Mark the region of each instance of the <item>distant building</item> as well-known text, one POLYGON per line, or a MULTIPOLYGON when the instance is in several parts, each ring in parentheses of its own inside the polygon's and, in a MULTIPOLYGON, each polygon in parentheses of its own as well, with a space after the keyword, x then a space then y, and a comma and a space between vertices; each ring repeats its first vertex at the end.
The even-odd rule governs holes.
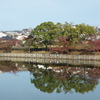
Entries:
POLYGON ((22 40, 23 40, 27 38, 29 36, 23 35, 19 35, 15 37, 17 38, 15 39, 22 40))
POLYGON ((100 34, 100 26, 96 27, 94 27, 99 34, 100 34))
POLYGON ((5 37, 3 36, 8 36, 2 32, 0 32, 0 38, 5 37))
POLYGON ((32 29, 30 28, 28 29, 23 29, 22 33, 27 34, 25 35, 29 35, 31 33, 32 29))
POLYGON ((8 36, 3 36, 2 38, 6 40, 13 40, 13 38, 8 36))
POLYGON ((34 39, 34 36, 33 35, 29 35, 25 40, 30 39, 34 39))

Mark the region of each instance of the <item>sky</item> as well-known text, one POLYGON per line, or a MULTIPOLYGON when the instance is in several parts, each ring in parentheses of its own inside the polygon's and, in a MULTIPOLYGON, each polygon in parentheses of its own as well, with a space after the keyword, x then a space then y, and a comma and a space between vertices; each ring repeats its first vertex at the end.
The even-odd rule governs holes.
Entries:
POLYGON ((93 26, 100 26, 100 20, 99 22, 100 16, 100 11, 99 13, 100 7, 100 0, 0 0, 0 31, 5 31, 20 30, 28 28, 30 28, 34 29, 36 26, 42 24, 40 23, 51 21, 56 24, 58 22, 62 23, 63 24, 66 22, 70 23, 72 22, 75 24, 79 24, 84 23, 93 26))

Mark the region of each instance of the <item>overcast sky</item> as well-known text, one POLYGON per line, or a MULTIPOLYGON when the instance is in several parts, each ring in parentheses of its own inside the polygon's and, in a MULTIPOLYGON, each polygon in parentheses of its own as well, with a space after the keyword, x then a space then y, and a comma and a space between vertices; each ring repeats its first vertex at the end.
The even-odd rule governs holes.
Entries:
POLYGON ((66 22, 64 21, 71 23, 69 22, 73 22, 75 24, 85 23, 91 25, 96 26, 100 26, 100 0, 0 0, 0 31, 20 30, 27 28, 35 28, 35 27, 43 22, 51 21, 55 23, 59 22, 63 24, 66 22))

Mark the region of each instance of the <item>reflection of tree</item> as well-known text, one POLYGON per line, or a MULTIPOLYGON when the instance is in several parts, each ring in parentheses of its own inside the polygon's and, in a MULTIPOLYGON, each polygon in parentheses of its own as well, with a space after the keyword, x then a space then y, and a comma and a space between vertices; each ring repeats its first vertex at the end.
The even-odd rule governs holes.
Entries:
POLYGON ((16 73, 18 71, 23 71, 28 69, 24 66, 29 66, 29 64, 19 62, 5 61, 0 61, 0 71, 3 72, 11 72, 16 73))
POLYGON ((93 83, 89 82, 88 80, 81 77, 79 77, 71 76, 68 81, 65 81, 64 84, 66 85, 63 85, 63 89, 65 93, 66 93, 72 90, 73 88, 75 91, 76 92, 83 93, 91 91, 93 91, 93 90, 95 86, 96 84, 97 86, 97 82, 93 83))
POLYGON ((31 84, 32 82, 35 86, 37 88, 44 92, 51 93, 55 91, 58 93, 62 92, 66 93, 71 92, 85 93, 86 92, 93 91, 98 83, 98 79, 100 78, 100 68, 98 67, 71 67, 67 65, 52 65, 54 66, 47 64, 43 64, 41 68, 37 67, 38 63, 26 62, 19 62, 3 61, 1 62, 0 63, 0 71, 5 72, 14 72, 14 73, 18 71, 23 71, 28 69, 31 72, 34 77, 32 78, 31 79, 31 84))
POLYGON ((10 72, 11 71, 15 73, 17 70, 17 69, 13 62, 9 61, 3 61, 1 62, 0 63, 0 70, 4 72, 10 72))
MULTIPOLYGON (((95 87, 98 83, 98 80, 96 75, 94 73, 93 77, 91 74, 90 76, 90 72, 92 75, 96 69, 96 68, 93 69, 89 68, 71 67, 65 66, 61 66, 63 67, 52 67, 52 69, 48 69, 49 67, 45 69, 40 68, 39 70, 39 68, 35 68, 35 66, 32 70, 34 71, 32 73, 34 77, 35 78, 31 79, 31 84, 32 82, 35 86, 37 88, 44 92, 52 93, 55 89, 57 93, 59 93, 63 91, 64 93, 73 92, 83 93, 91 91, 93 91, 95 87)), ((100 76, 100 73, 99 74, 100 76)))
POLYGON ((58 86, 59 85, 58 82, 54 76, 53 78, 53 74, 52 76, 48 71, 49 70, 41 70, 42 74, 40 73, 35 73, 33 74, 35 79, 31 79, 31 83, 34 83, 35 87, 37 87, 39 89, 44 92, 52 93, 58 86))

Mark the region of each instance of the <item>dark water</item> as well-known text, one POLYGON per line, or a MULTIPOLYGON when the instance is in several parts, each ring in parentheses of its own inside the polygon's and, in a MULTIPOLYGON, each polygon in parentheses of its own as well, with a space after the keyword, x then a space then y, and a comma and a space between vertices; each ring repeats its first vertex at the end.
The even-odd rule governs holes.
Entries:
POLYGON ((18 62, 4 61, 0 61, 0 100, 100 100, 100 86, 99 82, 100 76, 100 70, 99 66, 85 65, 79 65, 55 64, 43 64, 28 62, 18 62))

